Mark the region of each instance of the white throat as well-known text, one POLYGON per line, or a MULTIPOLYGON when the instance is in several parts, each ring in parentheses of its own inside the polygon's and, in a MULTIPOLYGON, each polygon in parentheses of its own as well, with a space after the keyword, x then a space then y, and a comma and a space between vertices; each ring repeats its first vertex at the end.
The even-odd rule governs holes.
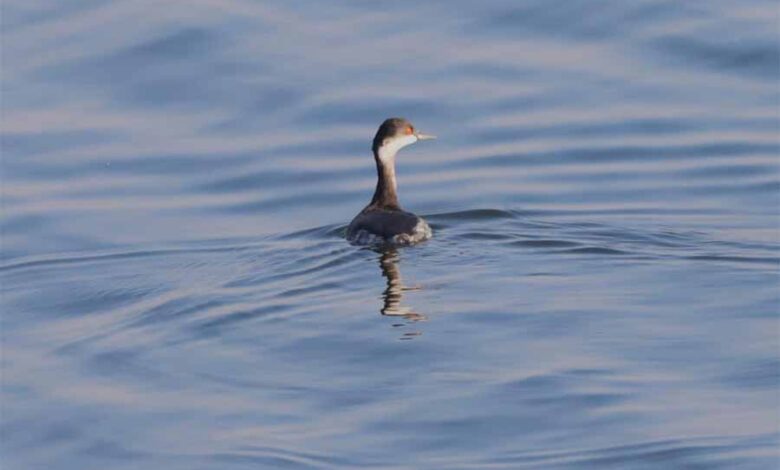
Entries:
POLYGON ((404 136, 391 139, 382 145, 378 150, 378 157, 383 164, 394 164, 397 152, 404 147, 416 142, 418 139, 414 134, 404 136))

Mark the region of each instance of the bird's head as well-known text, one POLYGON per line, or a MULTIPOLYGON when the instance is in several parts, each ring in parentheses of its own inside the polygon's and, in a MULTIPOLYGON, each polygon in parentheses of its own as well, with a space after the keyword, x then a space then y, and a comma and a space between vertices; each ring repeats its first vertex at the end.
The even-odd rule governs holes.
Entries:
POLYGON ((407 120, 403 118, 389 118, 382 123, 377 132, 374 139, 372 149, 377 156, 382 160, 394 158, 397 152, 402 148, 421 140, 435 139, 435 136, 421 133, 407 120))

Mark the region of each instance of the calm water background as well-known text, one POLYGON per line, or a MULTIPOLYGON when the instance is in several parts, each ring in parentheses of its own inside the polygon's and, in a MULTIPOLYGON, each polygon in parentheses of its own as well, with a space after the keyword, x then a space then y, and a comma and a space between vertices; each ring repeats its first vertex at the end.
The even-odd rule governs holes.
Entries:
POLYGON ((242 0, 34 2, 9 0, 2 5, 2 455, 4 469, 483 468, 772 468, 779 463, 780 394, 778 110, 780 106, 779 9, 775 1, 600 1, 278 2, 274 4, 242 0), (375 181, 369 142, 382 118, 400 114, 440 139, 407 148, 399 157, 400 195, 405 208, 429 216, 436 238, 422 246, 385 253, 350 246, 341 238, 346 223, 368 201, 375 181))

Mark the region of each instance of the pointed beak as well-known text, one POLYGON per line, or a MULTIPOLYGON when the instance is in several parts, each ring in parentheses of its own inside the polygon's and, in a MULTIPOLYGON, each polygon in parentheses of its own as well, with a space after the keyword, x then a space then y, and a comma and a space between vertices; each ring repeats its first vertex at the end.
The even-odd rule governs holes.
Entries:
POLYGON ((415 134, 419 141, 420 140, 425 140, 436 139, 436 137, 435 135, 431 135, 422 133, 419 133, 419 132, 415 134))

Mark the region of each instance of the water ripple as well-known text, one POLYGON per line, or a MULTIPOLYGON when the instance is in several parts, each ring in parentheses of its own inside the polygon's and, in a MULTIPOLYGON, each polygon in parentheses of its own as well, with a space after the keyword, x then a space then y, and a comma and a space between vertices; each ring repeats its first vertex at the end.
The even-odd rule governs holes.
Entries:
POLYGON ((300 2, 107 0, 74 2, 7 0, 3 3, 1 298, 2 308, 2 456, 8 468, 563 468, 768 468, 777 464, 778 235, 778 12, 775 0, 681 2, 669 0, 437 1, 403 5, 360 2, 300 2), (434 239, 403 251, 354 247, 343 240, 347 222, 368 202, 376 181, 370 141, 380 120, 397 113, 440 139, 403 150, 397 160, 401 203, 431 221, 434 239))

